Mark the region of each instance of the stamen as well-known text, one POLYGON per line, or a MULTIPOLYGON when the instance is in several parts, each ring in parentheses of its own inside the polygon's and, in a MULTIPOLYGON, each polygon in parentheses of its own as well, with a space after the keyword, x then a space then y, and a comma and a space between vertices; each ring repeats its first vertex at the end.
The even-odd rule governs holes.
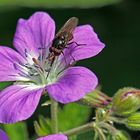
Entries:
POLYGON ((25 57, 28 57, 28 53, 26 48, 25 51, 25 57))
POLYGON ((17 68, 15 69, 21 71, 21 69, 25 71, 28 71, 27 67, 28 68, 27 66, 26 68, 24 64, 21 64, 21 62, 18 63, 14 63, 14 67, 17 68))
POLYGON ((13 77, 18 76, 20 75, 14 74, 10 74, 7 76, 12 76, 13 77))
POLYGON ((39 50, 39 52, 40 56, 39 54, 38 60, 42 62, 44 54, 46 53, 46 49, 45 51, 46 48, 45 47, 41 47, 37 49, 39 50))
POLYGON ((14 69, 17 70, 17 67, 15 63, 13 63, 14 69))
POLYGON ((38 76, 39 75, 36 71, 36 73, 34 73, 34 76, 38 76))
MULTIPOLYGON (((25 79, 25 78, 29 80, 30 81, 34 82, 38 84, 40 84, 40 81, 43 85, 46 84, 49 79, 49 77, 48 79, 50 73, 53 68, 52 67, 56 67, 54 65, 51 67, 51 60, 50 62, 47 58, 46 60, 47 53, 46 48, 37 48, 40 49, 40 52, 38 57, 33 57, 28 51, 28 49, 25 49, 24 55, 26 56, 27 62, 28 63, 16 62, 18 63, 13 63, 13 65, 14 69, 18 71, 17 76, 22 79, 22 78, 25 79)), ((58 58, 55 59, 55 60, 56 61, 58 58)))
POLYGON ((45 78, 47 79, 50 73, 51 72, 48 72, 45 78))
POLYGON ((36 76, 40 75, 36 72, 37 73, 29 73, 30 76, 36 76))
POLYGON ((36 58, 32 58, 32 59, 35 64, 39 66, 39 63, 37 59, 36 58))
POLYGON ((45 72, 50 72, 51 68, 47 69, 45 69, 45 72))
POLYGON ((43 69, 39 63, 39 62, 36 58, 32 58, 33 61, 35 65, 33 65, 37 68, 39 68, 43 73, 44 70, 43 69))
POLYGON ((31 70, 33 68, 31 66, 27 64, 24 64, 22 65, 31 70))
POLYGON ((38 69, 41 68, 39 66, 35 64, 34 67, 38 69))
POLYGON ((42 50, 43 49, 44 51, 45 47, 40 47, 37 49, 42 50))
POLYGON ((41 55, 39 55, 38 60, 41 61, 41 55))
POLYGON ((18 72, 19 75, 25 77, 29 77, 29 75, 21 71, 20 72, 19 74, 18 72))

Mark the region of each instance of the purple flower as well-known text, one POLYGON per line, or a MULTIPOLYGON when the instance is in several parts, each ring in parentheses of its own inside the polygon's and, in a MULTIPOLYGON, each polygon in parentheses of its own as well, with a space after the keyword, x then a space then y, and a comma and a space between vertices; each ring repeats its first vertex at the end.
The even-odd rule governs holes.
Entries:
MULTIPOLYGON (((66 136, 62 134, 53 134, 43 137, 36 139, 39 140, 68 140, 66 136)), ((3 130, 0 129, 0 140, 9 140, 8 136, 6 134, 3 130)))
POLYGON ((74 62, 73 58, 77 61, 97 55, 104 47, 104 43, 101 43, 93 29, 90 25, 77 26, 73 33, 73 40, 79 44, 86 44, 81 46, 76 46, 75 42, 70 45, 69 44, 65 50, 64 48, 64 55, 62 54, 57 58, 55 60, 52 66, 48 77, 47 77, 50 66, 48 60, 46 59, 49 53, 49 48, 55 35, 55 24, 53 20, 47 13, 41 12, 35 12, 28 20, 20 19, 18 22, 13 44, 14 44, 16 51, 8 47, 0 46, 0 57, 1 61, 0 66, 0 81, 14 81, 14 84, 8 87, 0 92, 0 123, 14 123, 18 121, 24 120, 28 118, 32 115, 36 108, 39 102, 40 98, 42 94, 45 90, 48 92, 49 96, 57 101, 65 104, 71 102, 77 101, 96 87, 98 83, 97 76, 88 69, 80 66, 72 67, 72 66, 67 68, 68 64, 72 64, 74 62))
POLYGON ((68 139, 65 135, 61 134, 51 134, 53 135, 49 135, 45 137, 42 137, 36 140, 68 140, 68 139))
POLYGON ((9 139, 4 131, 0 129, 0 140, 9 140, 9 139))

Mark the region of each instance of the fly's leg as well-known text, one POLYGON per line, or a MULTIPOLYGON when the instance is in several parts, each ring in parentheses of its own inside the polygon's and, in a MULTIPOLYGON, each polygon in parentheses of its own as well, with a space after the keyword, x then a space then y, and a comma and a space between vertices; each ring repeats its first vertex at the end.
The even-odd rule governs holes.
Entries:
POLYGON ((73 63, 77 61, 75 59, 71 54, 70 56, 72 57, 73 61, 73 63))
MULTIPOLYGON (((74 63, 70 64, 68 64, 65 58, 65 56, 64 59, 64 60, 66 64, 65 68, 62 69, 58 74, 59 74, 68 68, 74 65, 74 63)), ((75 58, 71 55, 71 56, 74 61, 75 62, 76 62, 75 58)), ((63 54, 64 57, 64 53, 63 50, 61 53, 63 54)))
POLYGON ((50 67, 51 65, 51 68, 55 60, 56 56, 54 55, 51 61, 50 67))
MULTIPOLYGON (((75 44, 77 45, 75 46, 71 49, 71 53, 76 47, 85 45, 87 44, 78 44, 78 43, 74 41, 69 43, 68 44, 68 45, 75 44)), ((73 62, 76 62, 75 58, 71 55, 70 54, 71 58, 72 56, 73 62)), ((65 47, 68 48, 70 47, 65 47)))
POLYGON ((87 44, 78 44, 78 43, 74 41, 69 43, 66 45, 76 44, 76 48, 78 46, 82 46, 87 44))
POLYGON ((63 54, 64 60, 66 64, 66 68, 71 67, 69 66, 73 66, 73 64, 75 61, 76 62, 75 58, 71 55, 69 56, 71 56, 74 62, 73 63, 72 64, 68 64, 65 58, 63 50, 61 53, 63 54))
POLYGON ((50 61, 50 69, 49 70, 45 70, 47 73, 48 71, 47 76, 46 78, 48 78, 50 72, 52 68, 52 66, 55 60, 56 56, 55 57, 54 53, 50 53, 46 59, 49 61, 50 61))
POLYGON ((52 53, 49 53, 48 57, 46 59, 51 62, 50 65, 51 67, 53 64, 55 59, 55 55, 52 51, 52 53))
POLYGON ((61 53, 63 54, 64 62, 65 60, 66 65, 68 65, 66 60, 65 57, 63 50, 61 53))

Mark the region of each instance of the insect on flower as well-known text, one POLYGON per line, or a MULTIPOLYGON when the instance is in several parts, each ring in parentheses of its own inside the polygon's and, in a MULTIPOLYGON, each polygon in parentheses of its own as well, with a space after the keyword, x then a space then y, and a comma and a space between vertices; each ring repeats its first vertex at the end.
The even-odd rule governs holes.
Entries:
MULTIPOLYGON (((51 63, 50 65, 52 66, 53 63, 57 55, 58 57, 61 53, 62 54, 64 55, 63 50, 68 47, 66 46, 73 43, 77 44, 75 45, 78 46, 82 45, 84 44, 79 44, 73 41, 74 42, 70 42, 73 38, 73 32, 76 27, 78 24, 78 18, 76 17, 71 17, 64 25, 59 31, 56 35, 52 43, 52 45, 49 49, 50 52, 47 58, 51 63)), ((74 57, 71 56, 73 59, 74 61, 74 57)))
POLYGON ((88 69, 84 67, 78 66, 69 67, 74 61, 72 57, 77 61, 92 57, 100 53, 105 46, 99 39, 92 26, 88 25, 83 25, 77 26, 78 22, 77 18, 73 17, 69 20, 66 23, 55 36, 55 22, 47 13, 43 12, 37 12, 27 19, 19 19, 14 37, 13 43, 15 50, 12 49, 6 46, 0 46, 0 56, 1 60, 0 67, 0 82, 8 81, 12 81, 15 83, 7 87, 0 92, 0 123, 13 123, 24 120, 30 117, 34 112, 36 108, 43 93, 48 94, 52 98, 57 101, 64 104, 76 101, 80 99, 85 95, 94 90, 98 83, 98 79, 94 73, 88 69), (79 43, 77 47, 76 42, 79 43), (69 49, 64 49, 67 47, 69 49), (66 58, 67 64, 65 61, 66 58), (49 65, 52 63, 52 66, 49 65))

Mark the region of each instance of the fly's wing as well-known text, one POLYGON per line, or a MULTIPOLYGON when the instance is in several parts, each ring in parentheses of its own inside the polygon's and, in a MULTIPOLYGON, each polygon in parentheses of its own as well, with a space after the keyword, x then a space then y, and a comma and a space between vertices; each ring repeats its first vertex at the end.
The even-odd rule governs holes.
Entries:
POLYGON ((71 35, 73 31, 76 27, 78 24, 78 18, 76 17, 71 17, 63 26, 58 32, 56 35, 56 37, 61 36, 63 32, 64 33, 68 33, 66 34, 71 35))

